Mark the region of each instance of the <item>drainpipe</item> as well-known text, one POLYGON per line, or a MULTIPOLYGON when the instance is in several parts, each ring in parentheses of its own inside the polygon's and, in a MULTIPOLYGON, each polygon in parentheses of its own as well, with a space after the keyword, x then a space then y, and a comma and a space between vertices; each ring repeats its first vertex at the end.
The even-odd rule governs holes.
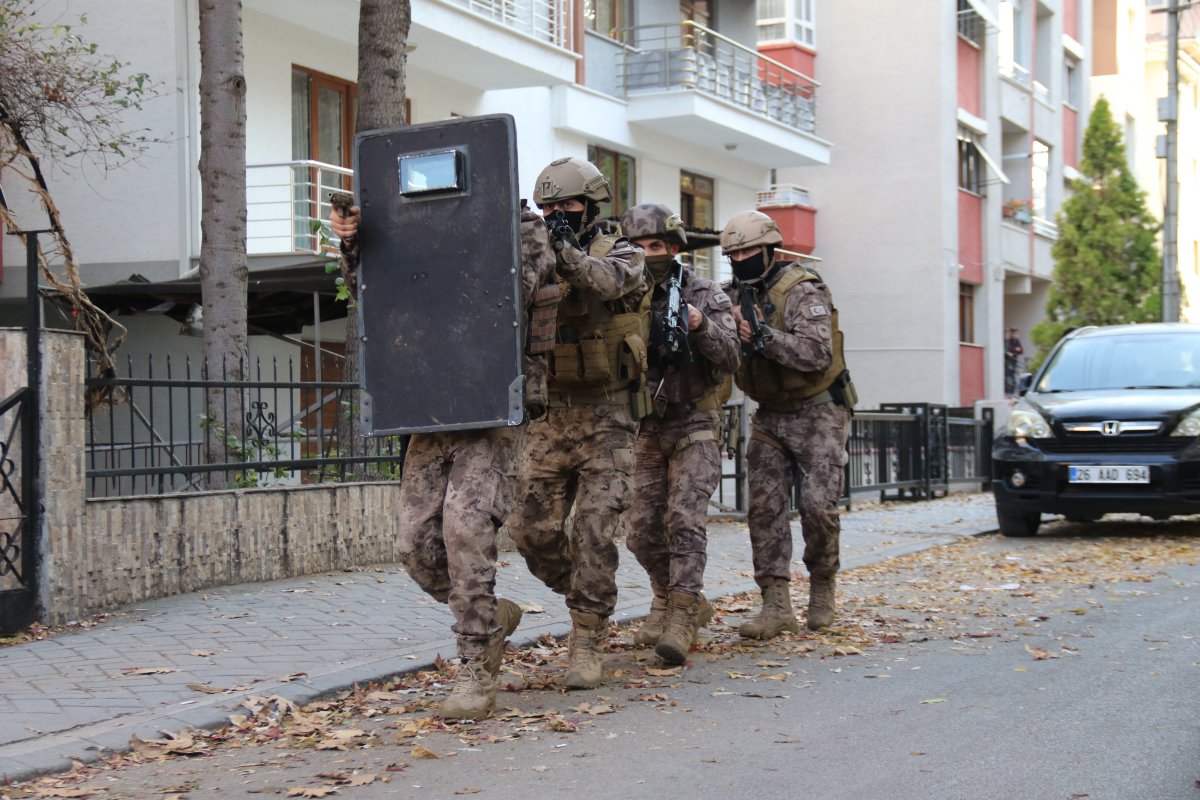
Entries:
POLYGON ((1027 177, 1030 182, 1029 195, 1027 200, 1030 218, 1029 225, 1029 252, 1031 285, 1035 270, 1035 228, 1033 210, 1032 172, 1036 127, 1035 123, 1036 115, 1036 107, 1037 39, 1038 26, 1037 21, 1037 2, 1031 4, 1032 10, 1032 23, 1030 57, 1030 109, 1029 149, 1027 177))
POLYGON ((585 37, 584 16, 584 0, 572 0, 572 39, 573 49, 580 57, 576 60, 575 69, 575 82, 579 85, 585 85, 584 41, 585 37))

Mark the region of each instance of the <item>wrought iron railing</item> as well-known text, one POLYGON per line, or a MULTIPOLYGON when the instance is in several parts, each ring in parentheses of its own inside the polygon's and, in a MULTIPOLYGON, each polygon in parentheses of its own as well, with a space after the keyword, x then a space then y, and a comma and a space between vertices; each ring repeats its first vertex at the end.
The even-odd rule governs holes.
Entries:
POLYGON ((475 14, 494 21, 539 40, 568 50, 573 49, 573 13, 574 3, 570 0, 442 0, 449 5, 463 7, 475 14))
POLYGON ((266 365, 257 360, 236 372, 246 379, 231 380, 227 369, 219 379, 211 379, 188 359, 148 359, 139 370, 127 359, 124 376, 87 378, 88 391, 107 398, 88 415, 86 476, 89 496, 98 497, 174 493, 214 488, 213 473, 218 487, 286 486, 322 482, 397 477, 404 453, 400 437, 364 439, 354 432, 343 441, 345 416, 359 400, 358 384, 343 381, 299 378, 292 358, 283 366, 276 358, 266 365), (224 427, 218 422, 239 407, 243 410, 236 423, 224 427))
POLYGON ((349 169, 313 160, 292 161, 249 165, 247 169, 247 250, 249 254, 320 253, 337 253, 337 239, 321 233, 322 224, 328 222, 330 209, 329 196, 332 191, 353 191, 353 172, 349 169))
POLYGON ((14 633, 33 621, 37 604, 36 588, 36 540, 31 519, 33 472, 38 466, 28 457, 33 444, 29 428, 31 415, 38 413, 31 405, 31 391, 22 387, 0 403, 0 635, 14 633))
POLYGON ((815 133, 817 81, 736 41, 696 23, 686 20, 679 24, 639 26, 620 32, 625 45, 617 59, 617 86, 625 96, 664 91, 696 91, 722 100, 800 131, 815 133))
MULTIPOLYGON (((985 489, 990 481, 994 417, 991 409, 985 408, 977 419, 972 408, 951 408, 934 404, 886 404, 878 411, 857 411, 852 420, 847 446, 848 454, 843 499, 847 505, 855 497, 877 493, 881 499, 927 499, 945 494, 953 487, 978 486, 985 489)), ((741 437, 734 442, 734 452, 727 454, 721 489, 714 504, 724 513, 745 512, 749 505, 744 458, 748 426, 741 418, 745 407, 739 402, 725 407, 726 451, 731 447, 729 431, 742 431, 741 437)), ((792 500, 793 510, 799 500, 797 493, 792 500)))

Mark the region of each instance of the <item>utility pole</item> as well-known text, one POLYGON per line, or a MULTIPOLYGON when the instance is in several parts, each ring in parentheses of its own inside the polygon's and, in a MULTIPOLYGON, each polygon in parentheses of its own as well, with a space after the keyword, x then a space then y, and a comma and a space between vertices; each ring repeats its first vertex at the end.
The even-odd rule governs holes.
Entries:
POLYGON ((1177 134, 1179 86, 1178 55, 1180 0, 1169 0, 1167 11, 1168 16, 1167 53, 1168 93, 1166 98, 1160 99, 1158 117, 1166 126, 1166 135, 1160 141, 1157 156, 1166 160, 1166 178, 1163 226, 1162 277, 1162 318, 1164 322, 1178 322, 1180 313, 1180 298, 1178 268, 1178 167, 1177 163, 1178 149, 1177 134))

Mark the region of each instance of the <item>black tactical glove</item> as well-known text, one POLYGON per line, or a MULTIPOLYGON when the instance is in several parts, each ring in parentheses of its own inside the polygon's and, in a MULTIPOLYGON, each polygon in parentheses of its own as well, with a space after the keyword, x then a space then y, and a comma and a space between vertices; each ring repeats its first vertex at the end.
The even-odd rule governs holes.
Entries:
POLYGON ((551 238, 551 245, 555 252, 561 252, 566 245, 579 250, 578 240, 574 230, 563 213, 558 211, 548 217, 547 221, 551 238))

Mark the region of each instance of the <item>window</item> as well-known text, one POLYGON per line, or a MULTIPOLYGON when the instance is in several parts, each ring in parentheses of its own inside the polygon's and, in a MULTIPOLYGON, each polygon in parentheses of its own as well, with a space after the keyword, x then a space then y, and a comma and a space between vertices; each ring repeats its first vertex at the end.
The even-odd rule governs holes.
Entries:
POLYGON ((1041 219, 1048 219, 1048 196, 1050 151, 1048 146, 1042 142, 1035 139, 1031 162, 1032 213, 1033 217, 1041 219))
POLYGON ((798 43, 810 48, 815 48, 815 0, 757 0, 758 42, 787 41, 798 43))
POLYGON ((1080 99, 1079 62, 1072 58, 1064 58, 1063 103, 1075 109, 1080 108, 1080 99))
MULTIPOLYGON (((292 67, 292 160, 317 162, 321 164, 347 168, 351 166, 352 147, 357 90, 352 82, 299 67, 292 67)), ((299 250, 316 252, 319 244, 312 228, 313 220, 329 218, 325 203, 329 191, 350 189, 350 178, 317 165, 294 165, 293 221, 294 247, 299 250)))
POLYGON ((970 134, 961 128, 957 138, 958 154, 958 187, 962 189, 981 196, 985 195, 984 163, 979 149, 970 134))
MULTIPOLYGON (((686 228, 711 230, 715 228, 714 179, 689 172, 680 171, 680 216, 686 228)), ((713 256, 711 247, 689 251, 683 255, 682 260, 700 274, 711 278, 715 277, 713 256)))
POLYGON ((595 165, 609 182, 612 201, 599 204, 601 218, 620 215, 634 204, 636 161, 633 157, 594 145, 588 145, 588 160, 595 165))
POLYGON ((586 28, 613 39, 620 39, 622 30, 633 26, 633 0, 584 0, 584 23, 586 28))
POLYGON ((985 33, 985 25, 984 21, 972 5, 969 0, 957 0, 957 12, 958 34, 967 41, 977 46, 982 46, 985 33))
POLYGON ((966 283, 960 283, 959 304, 959 342, 970 344, 975 342, 974 296, 976 287, 972 284, 966 283))

